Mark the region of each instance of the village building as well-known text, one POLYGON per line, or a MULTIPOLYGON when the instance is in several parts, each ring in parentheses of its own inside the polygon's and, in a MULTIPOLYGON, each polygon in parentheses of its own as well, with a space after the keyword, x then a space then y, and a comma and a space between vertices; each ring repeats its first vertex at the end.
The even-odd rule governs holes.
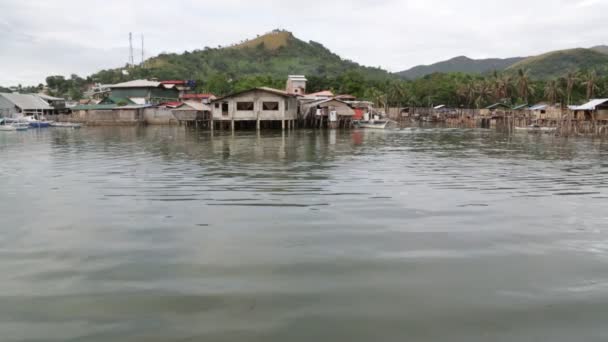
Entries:
POLYGON ((345 127, 350 127, 355 116, 357 116, 357 113, 353 107, 344 101, 333 98, 301 103, 301 108, 302 118, 308 127, 313 127, 317 128, 326 127, 332 128, 345 127))
POLYGON ((298 108, 297 100, 295 95, 284 91, 271 88, 260 87, 232 94, 212 101, 212 129, 216 126, 221 129, 229 127, 234 130, 236 128, 254 128, 259 129, 268 127, 285 129, 295 127, 295 122, 297 118, 298 108))
POLYGON ((180 97, 186 94, 196 87, 196 82, 192 80, 165 80, 167 81, 162 81, 160 82, 164 87, 169 89, 174 88, 178 90, 179 94, 179 99, 180 97))
POLYGON ((334 98, 334 93, 329 90, 326 90, 322 91, 303 95, 302 99, 314 101, 327 99, 334 98))
POLYGON ((178 101, 180 94, 180 92, 175 84, 163 84, 157 81, 143 80, 136 80, 117 84, 108 86, 111 90, 111 94, 110 96, 118 98, 127 98, 134 103, 142 105, 147 104, 157 104, 170 101, 178 101))
POLYGON ((558 104, 554 105, 543 103, 539 103, 528 108, 531 118, 538 124, 544 125, 544 124, 552 122, 556 122, 562 119, 567 112, 562 106, 558 104))
POLYGON ((286 91, 288 94, 295 95, 305 95, 306 93, 307 78, 303 75, 289 75, 288 78, 286 86, 286 91))
POLYGON ((574 120, 581 121, 597 121, 604 122, 608 123, 608 99, 594 99, 580 106, 571 106, 570 108, 573 112, 573 116, 574 120))
POLYGON ((180 95, 179 101, 195 101, 201 103, 209 104, 210 102, 218 98, 213 94, 209 93, 203 93, 199 94, 195 93, 190 93, 192 94, 186 94, 180 95))
POLYGON ((211 128, 212 118, 212 106, 201 102, 197 100, 190 100, 181 102, 179 106, 172 110, 173 116, 177 119, 179 123, 188 126, 199 128, 211 128))
POLYGON ((0 116, 9 117, 19 114, 24 115, 31 115, 36 116, 53 114, 55 109, 51 106, 37 94, 2 93, 0 93, 0 116))

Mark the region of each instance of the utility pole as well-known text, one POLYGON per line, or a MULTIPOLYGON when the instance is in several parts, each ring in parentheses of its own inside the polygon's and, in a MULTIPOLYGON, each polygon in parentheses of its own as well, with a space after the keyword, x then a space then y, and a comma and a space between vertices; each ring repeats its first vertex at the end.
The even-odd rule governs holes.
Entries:
POLYGON ((129 36, 129 46, 130 44, 129 51, 130 55, 129 56, 129 64, 132 69, 134 67, 134 63, 133 46, 132 38, 132 34, 130 31, 129 36))

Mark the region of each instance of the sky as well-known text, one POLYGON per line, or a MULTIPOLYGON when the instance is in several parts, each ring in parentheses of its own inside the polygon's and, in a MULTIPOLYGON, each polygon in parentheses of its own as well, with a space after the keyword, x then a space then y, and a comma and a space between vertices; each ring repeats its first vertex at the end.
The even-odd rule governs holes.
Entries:
POLYGON ((105 68, 119 67, 127 63, 129 54, 129 31, 134 33, 135 61, 141 60, 141 34, 145 35, 145 56, 152 56, 162 52, 180 52, 232 44, 278 28, 289 30, 302 40, 319 42, 341 56, 364 65, 380 67, 396 72, 421 64, 428 64, 463 55, 473 58, 529 56, 560 49, 608 44, 608 0, 331 0, 308 0, 300 2, 277 0, 246 1, 242 0, 52 0, 0 0, 0 85, 36 85, 43 82, 46 76, 75 74, 86 76, 105 68))

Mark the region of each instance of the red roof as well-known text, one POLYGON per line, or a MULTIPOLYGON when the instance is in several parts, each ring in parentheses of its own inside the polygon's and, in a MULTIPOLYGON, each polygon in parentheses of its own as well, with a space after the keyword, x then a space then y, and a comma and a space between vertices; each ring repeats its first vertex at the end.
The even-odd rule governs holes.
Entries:
POLYGON ((185 94, 181 96, 181 99, 187 100, 188 99, 206 99, 213 98, 216 96, 213 94, 207 93, 209 94, 185 94))
POLYGON ((170 84, 177 85, 185 85, 186 83, 186 81, 182 80, 168 80, 166 81, 161 81, 160 83, 164 85, 172 85, 170 84))

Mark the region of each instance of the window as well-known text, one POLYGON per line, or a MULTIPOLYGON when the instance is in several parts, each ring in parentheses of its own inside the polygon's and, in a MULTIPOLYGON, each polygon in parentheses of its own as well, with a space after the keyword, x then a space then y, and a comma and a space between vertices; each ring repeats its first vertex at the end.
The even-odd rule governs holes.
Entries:
POLYGON ((254 103, 252 102, 237 102, 237 111, 253 111, 254 109, 254 103))
POLYGON ((263 102, 263 110, 266 111, 278 111, 279 109, 279 102, 263 102))
POLYGON ((285 100, 285 111, 288 111, 289 109, 289 100, 285 100))
POLYGON ((222 115, 228 115, 229 113, 229 109, 228 104, 229 103, 226 102, 222 103, 222 115))
POLYGON ((215 103, 215 108, 218 108, 219 110, 219 103, 215 103))

